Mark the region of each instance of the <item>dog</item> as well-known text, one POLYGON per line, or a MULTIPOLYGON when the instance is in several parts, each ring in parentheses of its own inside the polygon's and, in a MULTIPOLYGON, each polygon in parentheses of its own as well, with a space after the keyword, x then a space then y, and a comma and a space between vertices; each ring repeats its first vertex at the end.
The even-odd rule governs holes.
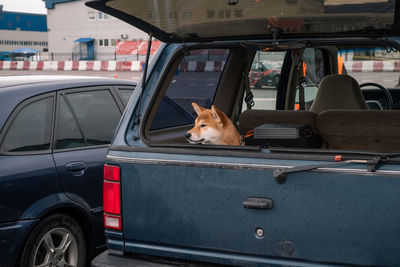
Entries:
POLYGON ((212 104, 211 109, 207 109, 202 107, 195 103, 192 103, 194 110, 198 115, 195 121, 195 126, 186 133, 185 137, 188 142, 192 144, 204 144, 227 145, 240 145, 241 136, 231 120, 221 111, 212 104))

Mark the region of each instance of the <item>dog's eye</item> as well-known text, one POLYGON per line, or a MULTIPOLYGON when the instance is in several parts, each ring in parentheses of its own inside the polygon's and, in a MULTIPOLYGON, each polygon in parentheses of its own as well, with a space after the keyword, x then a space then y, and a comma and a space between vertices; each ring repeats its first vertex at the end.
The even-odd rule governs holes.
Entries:
POLYGON ((208 125, 204 124, 201 124, 200 127, 206 127, 208 125))

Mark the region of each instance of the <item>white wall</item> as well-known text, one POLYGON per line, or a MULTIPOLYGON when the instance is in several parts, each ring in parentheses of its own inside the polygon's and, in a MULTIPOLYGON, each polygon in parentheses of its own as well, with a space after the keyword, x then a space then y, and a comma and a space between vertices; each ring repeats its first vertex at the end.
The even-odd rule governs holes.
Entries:
POLYGON ((98 11, 92 9, 84 5, 85 1, 81 0, 79 1, 75 1, 55 4, 53 9, 47 9, 47 16, 49 52, 60 53, 72 53, 74 50, 74 40, 89 37, 95 39, 95 49, 97 53, 110 52, 115 52, 115 46, 108 46, 98 47, 98 39, 121 39, 122 34, 129 36, 126 40, 135 40, 138 38, 146 39, 148 38, 147 34, 132 26, 115 18, 102 20, 98 19, 98 11), (95 16, 94 20, 89 19, 89 12, 93 12, 95 16))
POLYGON ((0 40, 4 42, 0 42, 0 51, 10 51, 19 48, 23 47, 27 47, 41 51, 45 48, 47 48, 47 46, 43 45, 34 45, 14 44, 16 45, 5 44, 5 41, 22 41, 43 42, 47 42, 47 32, 26 31, 4 30, 0 30, 0 40))

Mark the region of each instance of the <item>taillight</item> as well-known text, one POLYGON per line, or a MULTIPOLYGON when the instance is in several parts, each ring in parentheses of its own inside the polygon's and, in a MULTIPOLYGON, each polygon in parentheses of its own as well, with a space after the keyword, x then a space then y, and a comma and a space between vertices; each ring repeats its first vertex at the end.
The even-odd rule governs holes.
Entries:
POLYGON ((105 228, 115 229, 120 230, 122 229, 121 210, 120 173, 120 167, 118 166, 105 164, 104 167, 103 195, 104 219, 104 224, 105 228))
POLYGON ((103 188, 103 200, 104 212, 112 214, 116 214, 120 215, 121 214, 120 195, 120 183, 118 182, 112 182, 105 180, 104 179, 103 188))
POLYGON ((119 166, 109 165, 105 164, 104 167, 104 180, 120 182, 120 170, 119 166))

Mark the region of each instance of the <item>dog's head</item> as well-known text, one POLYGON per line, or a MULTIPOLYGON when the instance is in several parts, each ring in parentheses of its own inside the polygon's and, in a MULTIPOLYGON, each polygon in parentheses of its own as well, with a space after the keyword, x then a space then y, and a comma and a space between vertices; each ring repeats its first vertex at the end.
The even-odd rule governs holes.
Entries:
POLYGON ((221 144, 221 140, 224 135, 224 123, 229 120, 223 112, 219 110, 212 104, 211 109, 207 109, 202 107, 195 103, 191 103, 194 109, 198 116, 195 121, 195 125, 192 129, 188 131, 185 137, 187 141, 193 144, 221 144))

